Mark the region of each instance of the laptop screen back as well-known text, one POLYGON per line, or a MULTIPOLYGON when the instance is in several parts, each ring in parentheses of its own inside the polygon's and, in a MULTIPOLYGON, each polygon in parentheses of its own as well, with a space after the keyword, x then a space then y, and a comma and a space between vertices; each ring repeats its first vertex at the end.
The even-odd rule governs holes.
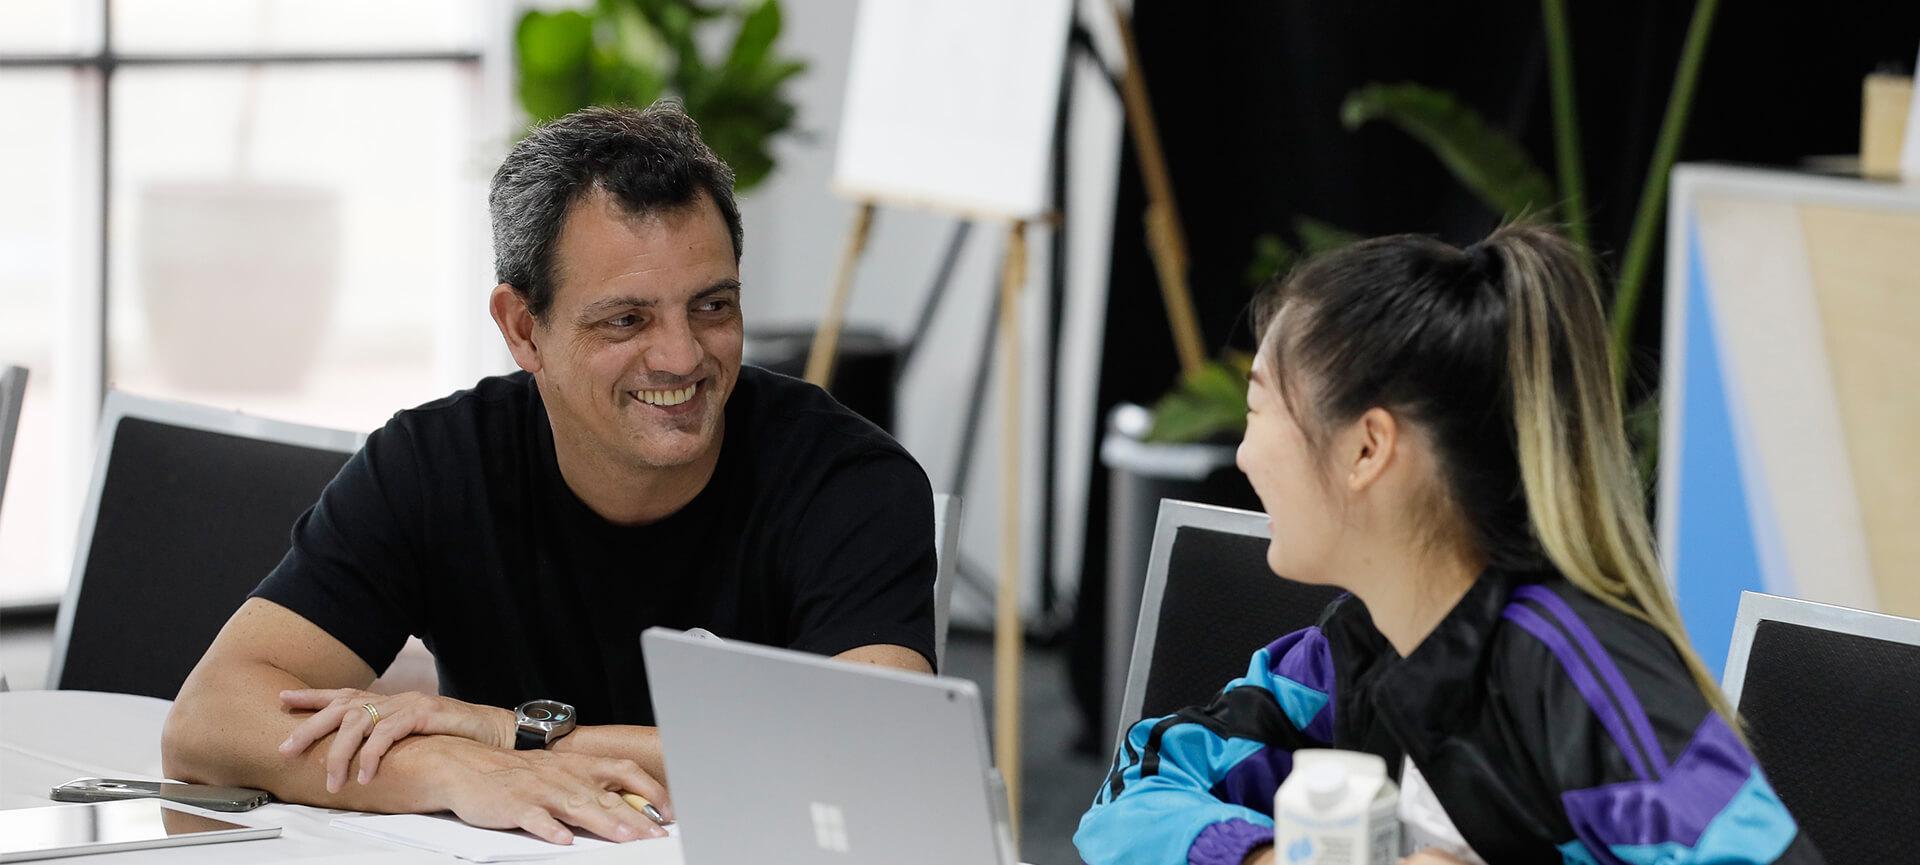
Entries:
POLYGON ((905 861, 929 865, 1003 863, 1012 848, 1002 829, 1005 798, 991 772, 979 695, 971 682, 841 662, 797 652, 691 636, 656 627, 643 634, 642 643, 687 865, 770 862, 804 865, 894 865, 905 861))

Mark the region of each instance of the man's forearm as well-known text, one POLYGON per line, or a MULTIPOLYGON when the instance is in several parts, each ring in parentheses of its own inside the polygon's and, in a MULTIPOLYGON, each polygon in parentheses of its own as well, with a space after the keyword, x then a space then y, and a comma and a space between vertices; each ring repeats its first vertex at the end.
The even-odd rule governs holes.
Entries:
MULTIPOLYGON (((597 725, 580 727, 554 744, 551 750, 635 761, 649 774, 663 783, 667 782, 666 768, 657 727, 625 725, 597 725)), ((917 651, 900 646, 885 644, 857 647, 834 656, 836 660, 885 666, 912 672, 932 672, 930 665, 917 651)))
POLYGON ((668 782, 657 728, 648 726, 616 725, 579 726, 575 731, 556 741, 550 748, 556 752, 577 753, 609 758, 632 760, 650 775, 664 783, 668 782))
POLYGON ((436 811, 447 807, 433 778, 458 749, 485 746, 448 736, 412 737, 392 747, 375 779, 365 786, 350 780, 338 794, 326 791, 325 756, 334 736, 329 735, 297 755, 283 755, 277 750, 301 719, 281 706, 277 696, 281 690, 306 687, 296 677, 262 662, 197 669, 187 682, 168 717, 162 738, 163 766, 169 776, 183 781, 252 787, 267 790, 283 801, 345 809, 399 813, 436 811))

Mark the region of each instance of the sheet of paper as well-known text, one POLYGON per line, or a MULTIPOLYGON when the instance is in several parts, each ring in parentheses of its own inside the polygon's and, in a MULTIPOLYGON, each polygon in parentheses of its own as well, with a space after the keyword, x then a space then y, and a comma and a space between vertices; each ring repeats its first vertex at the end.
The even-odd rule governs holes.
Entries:
MULTIPOLYGON (((565 857, 622 846, 583 834, 577 834, 572 845, 554 845, 522 831, 493 830, 474 827, 448 815, 400 814, 337 817, 330 823, 333 827, 416 848, 451 855, 464 860, 481 863, 512 862, 565 857)), ((657 845, 677 837, 678 828, 670 825, 668 838, 628 843, 641 846, 657 845)))
POLYGON ((1056 105, 1066 56, 1073 0, 968 0, 964 2, 868 2, 859 3, 836 150, 834 186, 846 198, 969 213, 976 218, 1035 218, 1051 209, 1049 185, 1056 105))

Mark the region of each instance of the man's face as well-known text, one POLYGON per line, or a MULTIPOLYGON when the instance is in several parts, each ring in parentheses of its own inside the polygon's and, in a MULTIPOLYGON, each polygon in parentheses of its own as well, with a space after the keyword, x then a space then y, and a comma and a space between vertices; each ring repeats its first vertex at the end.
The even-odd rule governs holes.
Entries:
POLYGON ((535 322, 535 342, 539 347, 541 392, 558 437, 594 447, 613 460, 639 468, 670 468, 689 464, 719 448, 725 404, 736 383, 742 358, 743 329, 738 268, 727 226, 716 205, 704 194, 687 207, 637 216, 622 211, 609 194, 595 188, 567 213, 555 245, 555 295, 544 322, 535 322))

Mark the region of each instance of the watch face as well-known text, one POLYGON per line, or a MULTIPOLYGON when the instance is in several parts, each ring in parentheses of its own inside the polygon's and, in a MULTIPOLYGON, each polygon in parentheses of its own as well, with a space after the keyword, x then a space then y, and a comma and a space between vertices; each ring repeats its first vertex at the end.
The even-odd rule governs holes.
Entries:
POLYGON ((555 727, 567 724, 573 719, 573 710, 571 706, 556 701, 544 700, 536 700, 523 704, 518 711, 521 722, 546 727, 555 727))

